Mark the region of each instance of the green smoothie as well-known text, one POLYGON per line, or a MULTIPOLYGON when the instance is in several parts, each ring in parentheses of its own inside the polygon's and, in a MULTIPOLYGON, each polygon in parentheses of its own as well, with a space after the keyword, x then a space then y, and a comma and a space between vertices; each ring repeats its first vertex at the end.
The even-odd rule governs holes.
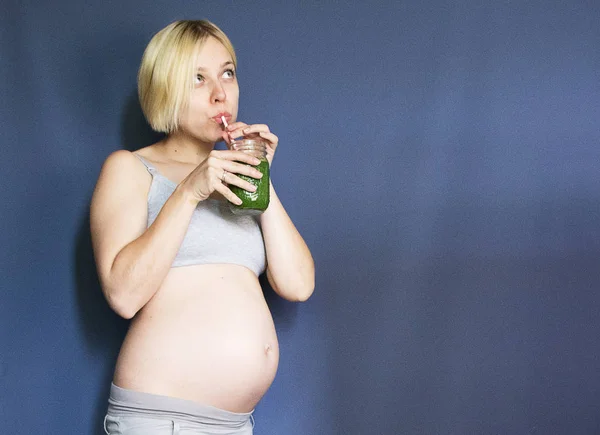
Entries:
POLYGON ((261 158, 259 164, 254 167, 264 175, 259 179, 237 174, 241 178, 257 187, 256 192, 250 192, 236 186, 230 185, 229 187, 232 192, 242 200, 242 205, 229 204, 233 214, 239 214, 256 215, 260 214, 266 210, 269 204, 270 199, 269 164, 265 158, 261 158))

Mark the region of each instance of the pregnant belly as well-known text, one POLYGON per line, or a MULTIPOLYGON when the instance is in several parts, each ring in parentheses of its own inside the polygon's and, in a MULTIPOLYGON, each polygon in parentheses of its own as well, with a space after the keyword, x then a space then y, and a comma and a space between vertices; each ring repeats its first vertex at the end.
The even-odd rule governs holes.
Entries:
POLYGON ((216 285, 189 288, 185 286, 175 289, 167 282, 133 321, 120 353, 115 375, 115 383, 123 388, 187 399, 235 412, 247 412, 253 409, 272 383, 277 369, 279 354, 277 339, 271 315, 265 302, 258 282, 248 280, 243 285, 223 279, 216 285))

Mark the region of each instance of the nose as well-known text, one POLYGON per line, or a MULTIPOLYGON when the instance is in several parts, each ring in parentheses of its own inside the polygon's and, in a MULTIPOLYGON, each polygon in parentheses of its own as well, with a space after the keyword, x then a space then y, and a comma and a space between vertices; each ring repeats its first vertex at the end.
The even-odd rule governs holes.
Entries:
POLYGON ((214 103, 224 102, 226 98, 226 95, 225 90, 220 82, 215 82, 212 89, 211 96, 211 102, 214 103))

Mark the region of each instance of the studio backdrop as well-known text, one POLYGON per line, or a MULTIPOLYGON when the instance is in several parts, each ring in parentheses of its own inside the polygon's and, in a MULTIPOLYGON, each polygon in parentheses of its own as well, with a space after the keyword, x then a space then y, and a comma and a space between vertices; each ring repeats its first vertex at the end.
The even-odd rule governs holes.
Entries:
POLYGON ((273 182, 287 210, 312 250, 317 270, 315 296, 301 305, 285 302, 263 287, 277 327, 281 350, 279 372, 273 385, 256 410, 256 435, 547 434, 600 434, 600 29, 600 3, 593 1, 419 1, 337 2, 108 0, 103 2, 3 0, 0 24, 1 231, 0 236, 0 434, 100 434, 114 362, 128 324, 109 309, 99 287, 90 242, 89 203, 102 163, 116 149, 134 150, 158 140, 143 120, 136 95, 136 75, 143 50, 154 33, 176 19, 209 19, 224 29, 237 49, 241 95, 239 120, 268 124, 281 140, 272 169, 273 182))

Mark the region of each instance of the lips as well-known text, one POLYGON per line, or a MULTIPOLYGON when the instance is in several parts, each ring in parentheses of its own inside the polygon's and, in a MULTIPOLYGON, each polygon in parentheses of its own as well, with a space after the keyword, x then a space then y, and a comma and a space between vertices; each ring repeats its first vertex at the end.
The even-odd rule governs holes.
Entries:
POLYGON ((228 124, 231 120, 231 114, 227 112, 222 112, 212 117, 213 120, 219 124, 221 124, 223 123, 221 118, 224 117, 228 124))

